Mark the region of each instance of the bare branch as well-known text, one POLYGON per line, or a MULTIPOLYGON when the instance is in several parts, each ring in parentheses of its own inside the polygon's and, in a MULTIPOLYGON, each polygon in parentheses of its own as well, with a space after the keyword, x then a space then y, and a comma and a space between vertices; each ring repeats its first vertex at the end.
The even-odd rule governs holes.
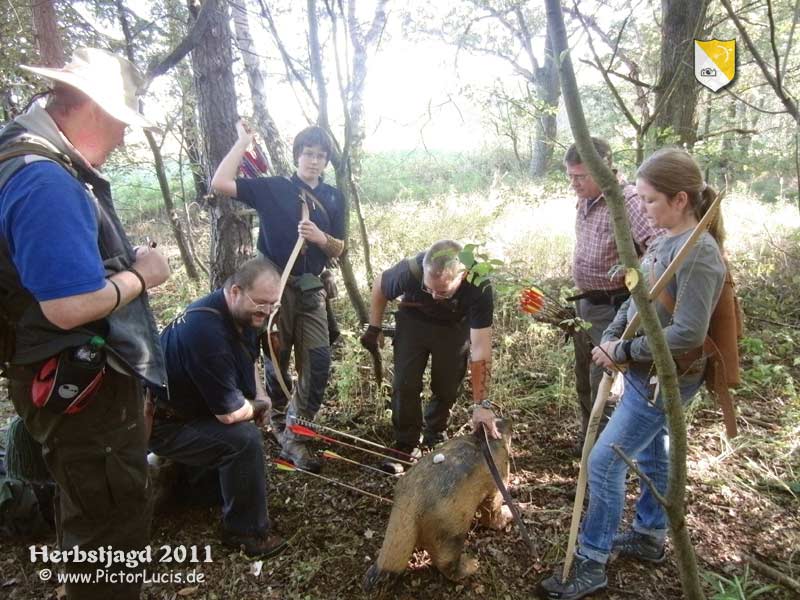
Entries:
POLYGON ((294 89, 293 82, 297 82, 301 87, 316 110, 320 108, 317 100, 309 86, 304 76, 298 70, 295 65, 295 61, 288 52, 279 34, 272 15, 264 0, 258 0, 262 17, 266 20, 271 34, 281 56, 287 73, 287 78, 294 89))
POLYGON ((200 38, 205 35, 210 25, 212 17, 212 12, 211 7, 213 3, 208 2, 204 2, 191 28, 187 34, 175 48, 165 57, 157 61, 153 61, 148 67, 145 79, 144 89, 147 89, 152 80, 168 71, 193 50, 200 38))
POLYGON ((782 75, 785 79, 789 54, 793 44, 794 35, 798 21, 798 16, 800 16, 800 0, 796 0, 792 16, 792 23, 784 52, 782 75))
POLYGON ((740 18, 734 11, 729 0, 720 0, 731 18, 754 59, 755 59, 763 74, 772 87, 778 97, 786 108, 787 112, 794 118, 796 122, 800 123, 800 113, 796 104, 789 96, 782 87, 780 78, 776 79, 770 71, 766 63, 747 32, 740 18))
POLYGON ((643 483, 647 485, 653 495, 657 500, 665 509, 669 507, 669 504, 665 497, 660 493, 651 479, 628 457, 624 453, 618 444, 612 444, 611 447, 614 452, 634 471, 643 483))
POLYGON ((735 133, 743 135, 754 135, 759 133, 759 131, 754 129, 736 128, 730 128, 728 129, 720 130, 708 133, 702 134, 697 135, 696 140, 699 141, 718 136, 723 135, 730 133, 735 133))
POLYGON ((595 66, 600 72, 621 111, 629 122, 637 132, 641 132, 641 125, 629 110, 616 87, 610 78, 606 69, 604 68, 596 50, 590 33, 587 24, 578 8, 576 0, 573 0, 574 9, 587 36, 587 40, 595 62, 595 66))

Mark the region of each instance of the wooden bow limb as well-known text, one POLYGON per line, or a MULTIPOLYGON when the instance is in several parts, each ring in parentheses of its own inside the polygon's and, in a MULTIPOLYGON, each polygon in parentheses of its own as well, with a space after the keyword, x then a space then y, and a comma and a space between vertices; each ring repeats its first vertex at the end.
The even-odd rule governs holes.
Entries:
POLYGON ((383 372, 382 364, 382 360, 379 348, 374 350, 369 350, 372 359, 374 376, 378 388, 380 388, 382 384, 383 372))
MULTIPOLYGON (((588 479, 588 459, 595 442, 600 421, 616 375, 605 372, 601 381, 590 415, 583 447, 566 554, 562 577, 562 581, 566 581, 572 565, 588 479)), ((651 302, 658 297, 675 274, 699 238, 716 218, 724 193, 720 193, 699 222, 666 269, 653 286, 648 295, 651 302)), ((640 316, 638 310, 628 323, 620 339, 625 340, 633 338, 640 325, 640 316)))
MULTIPOLYGON (((279 291, 279 302, 275 304, 269 318, 267 326, 267 332, 271 332, 274 320, 280 309, 281 305, 280 300, 282 299, 289 277, 305 241, 298 233, 298 238, 281 275, 279 291)), ((291 399, 291 393, 284 379, 272 341, 272 336, 267 335, 270 358, 273 364, 276 378, 287 400, 291 399)), ((301 220, 307 220, 309 217, 308 207, 303 196, 300 196, 301 210, 301 220)))

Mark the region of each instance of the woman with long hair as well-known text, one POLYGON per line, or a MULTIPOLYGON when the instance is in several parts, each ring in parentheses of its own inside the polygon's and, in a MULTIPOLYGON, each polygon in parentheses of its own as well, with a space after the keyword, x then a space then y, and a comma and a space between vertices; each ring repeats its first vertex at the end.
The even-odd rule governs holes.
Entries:
MULTIPOLYGON (((631 339, 623 341, 619 338, 638 308, 630 298, 623 304, 592 354, 595 363, 607 369, 615 369, 626 363, 625 391, 619 404, 589 457, 589 504, 583 520, 573 569, 566 581, 561 581, 560 570, 542 582, 540 588, 545 597, 562 600, 575 600, 607 587, 606 564, 611 556, 622 556, 654 563, 662 563, 668 524, 665 510, 647 485, 641 482, 635 517, 630 529, 618 534, 625 502, 625 484, 628 467, 614 447, 637 462, 641 471, 662 495, 666 493, 669 471, 669 440, 663 394, 659 387, 649 342, 641 330, 631 339)), ((677 366, 680 392, 684 405, 693 398, 703 381, 706 363, 702 350, 712 313, 722 290, 726 269, 722 254, 723 230, 719 215, 709 230, 701 235, 655 305, 670 350, 677 366)), ((716 197, 716 192, 704 182, 699 166, 687 152, 673 147, 656 151, 641 165, 637 173, 637 190, 652 225, 665 230, 666 234, 654 242, 641 263, 645 275, 653 283, 661 276, 716 197)))

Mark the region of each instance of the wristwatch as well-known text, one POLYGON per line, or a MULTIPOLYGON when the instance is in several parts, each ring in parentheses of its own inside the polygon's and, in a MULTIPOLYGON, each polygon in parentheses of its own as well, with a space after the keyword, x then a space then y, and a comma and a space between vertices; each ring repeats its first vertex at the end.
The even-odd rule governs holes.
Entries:
POLYGON ((488 399, 485 399, 478 403, 475 404, 475 408, 480 407, 488 410, 492 410, 493 406, 492 402, 488 399))

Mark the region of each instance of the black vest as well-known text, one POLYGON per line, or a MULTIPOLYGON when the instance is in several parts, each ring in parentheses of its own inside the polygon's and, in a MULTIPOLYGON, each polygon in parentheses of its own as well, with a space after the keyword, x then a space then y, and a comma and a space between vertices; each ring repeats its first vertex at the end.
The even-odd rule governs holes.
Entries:
MULTIPOLYGON (((149 307, 147 294, 143 294, 105 318, 68 331, 63 330, 50 323, 43 314, 39 304, 21 284, 17 270, 11 259, 7 241, 0 235, 0 303, 15 324, 15 350, 10 363, 20 365, 32 364, 46 359, 69 347, 85 343, 94 335, 101 335, 106 339, 108 351, 131 372, 153 385, 166 388, 166 372, 156 324, 149 307)), ((109 183, 95 173, 79 165, 74 165, 70 175, 75 177, 86 190, 87 201, 94 206, 98 221, 98 247, 107 277, 130 267, 135 260, 135 253, 126 236, 113 206, 109 183)), ((0 132, 0 151, 5 150, 22 136, 43 140, 29 132, 20 123, 12 122, 0 132)), ((27 164, 25 157, 17 157, 0 163, 0 189, 15 172, 27 164)), ((54 192, 53 201, 58 202, 58 195, 54 192)))

